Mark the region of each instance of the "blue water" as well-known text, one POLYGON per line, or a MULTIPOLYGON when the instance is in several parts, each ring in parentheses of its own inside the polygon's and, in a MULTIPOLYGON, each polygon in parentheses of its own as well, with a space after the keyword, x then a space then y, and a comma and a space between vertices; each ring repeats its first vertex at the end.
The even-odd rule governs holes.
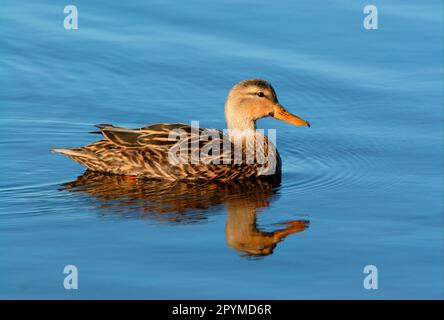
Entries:
POLYGON ((3 0, 0 6, 0 248, 0 298, 179 298, 356 299, 443 298, 443 5, 441 1, 378 1, 379 30, 364 30, 363 23, 365 1, 256 1, 244 0, 204 1, 74 1, 79 11, 79 30, 63 29, 65 1, 3 0), (186 122, 198 119, 203 127, 225 128, 223 106, 228 89, 239 80, 259 77, 271 81, 283 105, 296 114, 311 121, 312 129, 296 127, 271 119, 261 120, 260 128, 277 128, 277 145, 283 161, 283 179, 280 186, 203 186, 152 184, 84 174, 84 169, 69 159, 47 151, 52 147, 76 147, 95 141, 98 136, 89 134, 97 123, 110 123, 125 127, 138 127, 158 122, 186 122), (289 228, 289 220, 300 229, 255 253, 255 241, 269 242, 271 233, 289 228), (378 269, 378 290, 363 289, 363 267, 374 264, 378 269), (64 265, 74 265, 79 269, 78 290, 64 290, 64 265), (243 251, 235 242, 244 241, 243 251))

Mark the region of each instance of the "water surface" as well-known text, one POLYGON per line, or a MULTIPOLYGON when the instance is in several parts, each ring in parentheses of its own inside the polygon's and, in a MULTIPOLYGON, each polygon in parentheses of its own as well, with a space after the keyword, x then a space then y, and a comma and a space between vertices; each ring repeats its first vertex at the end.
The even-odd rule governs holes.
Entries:
POLYGON ((79 11, 79 29, 68 31, 63 28, 63 1, 3 0, 0 13, 0 173, 0 245, 0 298, 187 298, 354 299, 443 298, 443 4, 439 1, 386 1, 379 3, 379 30, 365 30, 362 25, 364 1, 332 1, 322 4, 306 1, 255 2, 247 1, 75 1, 79 11), (223 105, 228 90, 236 81, 255 77, 267 79, 274 85, 283 106, 312 123, 312 128, 298 128, 268 118, 258 123, 261 128, 277 128, 277 145, 284 163, 282 184, 217 185, 212 183, 202 186, 132 181, 121 177, 99 177, 66 158, 49 152, 50 147, 75 147, 97 140, 97 136, 89 134, 95 123, 112 123, 119 126, 138 127, 157 122, 186 122, 198 119, 202 127, 225 128, 223 105), (363 289, 363 266, 371 264, 379 268, 379 289, 370 291, 363 289), (79 271, 79 289, 68 291, 63 288, 63 266, 75 264, 79 271))

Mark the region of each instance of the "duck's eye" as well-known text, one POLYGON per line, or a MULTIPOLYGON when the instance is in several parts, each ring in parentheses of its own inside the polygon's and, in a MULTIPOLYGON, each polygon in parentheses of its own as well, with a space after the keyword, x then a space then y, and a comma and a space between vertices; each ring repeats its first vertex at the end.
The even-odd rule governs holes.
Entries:
POLYGON ((263 92, 259 92, 258 91, 257 96, 262 97, 266 96, 265 95, 263 92))

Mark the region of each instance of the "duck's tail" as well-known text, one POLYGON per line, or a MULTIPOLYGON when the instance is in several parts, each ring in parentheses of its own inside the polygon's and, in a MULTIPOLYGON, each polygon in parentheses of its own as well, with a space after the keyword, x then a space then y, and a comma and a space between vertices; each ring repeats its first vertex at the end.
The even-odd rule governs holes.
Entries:
POLYGON ((84 158, 95 159, 89 152, 85 152, 85 150, 81 148, 71 148, 73 149, 67 148, 53 148, 49 150, 52 152, 59 153, 61 153, 70 157, 75 157, 84 158))
POLYGON ((107 166, 104 162, 97 158, 95 154, 89 150, 85 148, 71 148, 73 149, 65 148, 54 148, 49 150, 56 153, 60 153, 70 158, 78 163, 83 166, 91 170, 96 171, 108 172, 107 166))

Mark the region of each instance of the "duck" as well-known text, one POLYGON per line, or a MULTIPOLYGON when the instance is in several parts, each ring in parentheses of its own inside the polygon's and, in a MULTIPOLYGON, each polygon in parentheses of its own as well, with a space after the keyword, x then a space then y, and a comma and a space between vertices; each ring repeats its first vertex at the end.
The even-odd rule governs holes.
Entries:
POLYGON ((65 155, 91 171, 107 174, 123 175, 136 178, 175 180, 205 180, 230 181, 257 178, 280 179, 282 172, 282 162, 273 140, 269 131, 267 136, 263 129, 257 129, 256 122, 260 119, 269 117, 286 122, 292 125, 310 127, 310 123, 290 112, 279 103, 276 92, 270 83, 261 79, 247 79, 236 84, 229 90, 225 104, 225 117, 227 126, 224 130, 201 128, 193 121, 190 125, 182 123, 158 123, 135 129, 123 128, 108 124, 95 125, 100 130, 92 133, 103 135, 101 140, 79 148, 54 148, 50 151, 65 155))

